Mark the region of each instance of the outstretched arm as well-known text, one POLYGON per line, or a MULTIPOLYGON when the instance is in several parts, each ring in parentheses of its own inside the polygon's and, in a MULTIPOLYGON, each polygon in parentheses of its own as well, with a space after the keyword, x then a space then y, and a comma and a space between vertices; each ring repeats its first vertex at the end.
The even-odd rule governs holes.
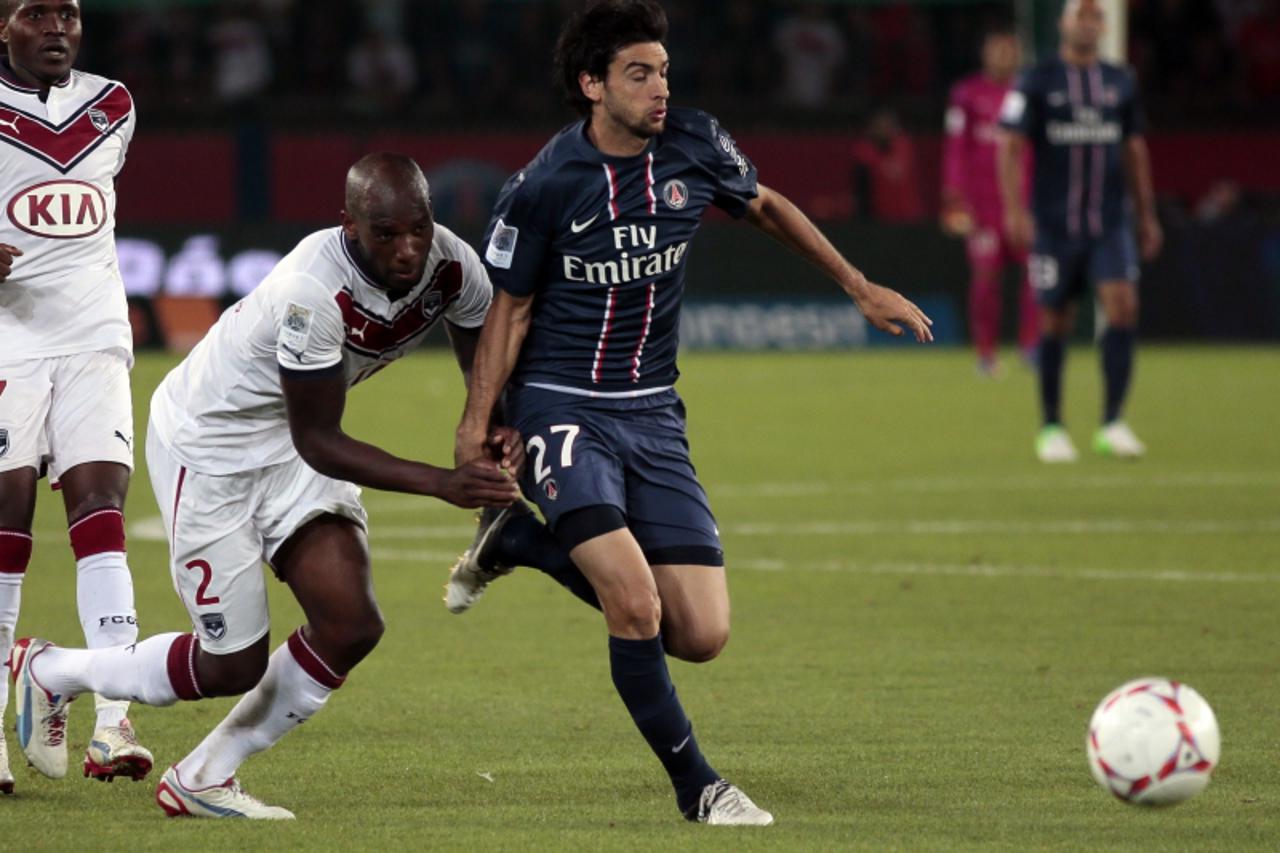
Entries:
POLYGON ((455 437, 455 463, 460 463, 486 455, 486 442, 494 409, 504 387, 514 368, 531 321, 533 296, 516 297, 503 290, 498 290, 488 312, 474 355, 465 409, 455 437))
POLYGON ((757 197, 751 201, 746 214, 747 221, 821 269, 849 295, 870 323, 877 328, 897 336, 903 333, 900 323, 908 327, 919 342, 932 341, 931 321, 916 305, 893 290, 872 283, 846 260, 806 215, 789 200, 779 193, 760 184, 757 197))
POLYGON ((292 439, 299 454, 308 465, 323 475, 373 488, 438 497, 462 507, 507 506, 519 496, 517 487, 493 462, 482 460, 451 470, 403 459, 345 434, 341 427, 346 395, 346 382, 340 368, 317 375, 281 369, 281 382, 292 439))

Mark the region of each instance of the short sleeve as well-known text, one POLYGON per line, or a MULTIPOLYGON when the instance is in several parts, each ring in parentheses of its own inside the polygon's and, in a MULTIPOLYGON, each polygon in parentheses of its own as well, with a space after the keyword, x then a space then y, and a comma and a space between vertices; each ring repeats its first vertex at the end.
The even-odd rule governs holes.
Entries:
POLYGON ((1015 86, 1006 94, 1001 107, 999 119, 1000 126, 1027 136, 1032 136, 1040 114, 1037 89, 1032 71, 1026 71, 1021 74, 1015 86))
POLYGON ((482 326, 492 299, 493 290, 487 273, 477 254, 471 247, 459 241, 463 248, 461 260, 462 274, 462 283, 459 297, 450 305, 444 317, 451 323, 462 328, 477 328, 482 326))
POLYGON ((533 294, 542 280, 542 272, 550 241, 551 225, 541 200, 526 172, 522 170, 510 179, 499 194, 492 219, 485 233, 484 267, 493 286, 517 296, 527 296, 533 294))
POLYGON ((743 155, 730 134, 721 127, 715 118, 708 116, 711 147, 708 164, 713 172, 715 183, 713 203, 736 218, 741 218, 746 212, 750 203, 758 194, 757 170, 750 160, 743 155))
POLYGON ((1146 131, 1146 117, 1138 92, 1135 75, 1129 70, 1125 70, 1125 87, 1126 97, 1122 107, 1121 116, 1122 131, 1125 138, 1144 135, 1146 131))
POLYGON ((135 133, 137 118, 136 105, 133 101, 130 92, 130 99, 131 107, 126 119, 118 128, 116 132, 120 137, 121 142, 119 156, 115 166, 114 175, 118 176, 124 167, 128 150, 135 133))
POLYGON ((341 311, 326 287, 314 278, 304 275, 297 275, 283 283, 273 302, 275 325, 277 361, 281 367, 292 371, 309 372, 330 368, 341 362, 345 333, 341 311))

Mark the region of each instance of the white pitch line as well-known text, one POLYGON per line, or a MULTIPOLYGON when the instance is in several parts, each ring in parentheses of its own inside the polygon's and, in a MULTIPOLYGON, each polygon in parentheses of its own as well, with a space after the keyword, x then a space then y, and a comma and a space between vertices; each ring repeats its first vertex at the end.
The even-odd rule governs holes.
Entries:
POLYGON ((888 492, 1004 492, 1038 490, 1141 488, 1209 487, 1234 488, 1253 486, 1280 488, 1280 476, 1248 473, 1232 474, 1176 474, 1147 477, 1128 475, 1102 475, 1055 477, 1047 474, 1039 477, 1003 477, 997 478, 967 477, 904 478, 847 482, 815 480, 743 483, 708 483, 708 490, 713 497, 787 498, 839 494, 874 494, 888 492))
MULTIPOLYGON (((897 520, 769 522, 730 524, 720 528, 725 534, 739 536, 870 536, 874 535, 939 536, 986 534, 1013 535, 1046 535, 1145 534, 1205 535, 1280 532, 1280 519, 1238 520, 1219 519, 1178 521, 1152 520, 1140 521, 1118 520, 1070 520, 1031 522, 982 519, 959 520, 902 519, 897 520)), ((374 522, 369 535, 374 542, 428 539, 443 539, 467 543, 475 532, 474 525, 381 525, 374 522)), ((130 523, 129 536, 140 541, 164 541, 163 527, 158 516, 130 523)), ((41 531, 42 536, 53 534, 41 531)))
POLYGON ((1222 520, 1175 521, 1075 520, 1032 522, 989 520, 908 520, 883 521, 801 522, 771 522, 732 524, 721 528, 727 533, 745 536, 813 535, 853 536, 868 535, 960 535, 979 534, 1038 535, 1042 534, 1075 535, 1155 533, 1172 534, 1197 534, 1246 533, 1280 531, 1280 519, 1265 519, 1254 521, 1222 520))
MULTIPOLYGON (((1128 488, 1230 488, 1259 487, 1280 489, 1280 476, 1254 473, 1188 473, 1145 476, 1134 474, 1108 474, 1060 476, 1047 472, 1042 476, 993 477, 951 477, 868 479, 864 481, 834 481, 812 480, 744 483, 705 483, 712 498, 773 498, 784 499, 811 496, 865 494, 882 494, 886 492, 927 493, 1014 492, 1044 490, 1086 490, 1128 488)), ((371 511, 391 514, 414 513, 422 516, 445 515, 456 512, 453 508, 422 498, 381 493, 366 493, 366 504, 371 511)))
MULTIPOLYGON (((864 575, 941 576, 985 578, 1034 578, 1102 581, 1106 582, 1137 581, 1184 583, 1280 583, 1280 574, 1205 571, 1073 568, 1060 568, 1020 565, 927 563, 921 562, 894 563, 890 562, 864 563, 853 561, 790 561, 770 559, 729 559, 729 569, 775 572, 841 572, 864 575)), ((420 563, 454 559, 438 552, 372 548, 372 556, 376 559, 420 563)))
POLYGON ((770 571, 803 571, 840 572, 875 575, 922 575, 978 577, 1025 577, 1119 581, 1203 582, 1220 583, 1280 583, 1280 573, 1250 573, 1205 571, 1069 568, 1017 565, 922 563, 865 563, 838 560, 808 562, 797 564, 782 560, 748 560, 730 561, 730 567, 770 571))

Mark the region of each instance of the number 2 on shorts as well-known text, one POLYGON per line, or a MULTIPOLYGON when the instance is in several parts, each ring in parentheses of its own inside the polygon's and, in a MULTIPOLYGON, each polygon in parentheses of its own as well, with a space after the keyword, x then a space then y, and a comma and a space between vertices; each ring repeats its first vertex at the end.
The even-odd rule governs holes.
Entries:
POLYGON ((196 593, 195 602, 197 606, 201 606, 220 603, 220 598, 216 596, 208 596, 207 592, 212 579, 212 569, 208 561, 198 559, 185 564, 187 569, 202 570, 202 578, 196 593))
MULTIPOLYGON (((549 432, 553 435, 560 433, 564 434, 561 447, 560 458, 560 468, 572 467, 573 463, 572 453, 574 441, 580 430, 579 425, 570 425, 554 425, 549 428, 549 432)), ((544 465, 544 460, 547 450, 546 442, 542 436, 535 436, 527 442, 527 449, 533 455, 535 483, 539 484, 551 474, 551 468, 544 465)))

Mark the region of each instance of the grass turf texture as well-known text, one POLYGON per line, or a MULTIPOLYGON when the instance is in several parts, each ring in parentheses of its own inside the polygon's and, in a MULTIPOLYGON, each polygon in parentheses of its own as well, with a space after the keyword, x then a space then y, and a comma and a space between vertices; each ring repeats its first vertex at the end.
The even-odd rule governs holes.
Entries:
MULTIPOLYGON (((102 785, 74 776, 92 725, 88 697, 71 708, 72 777, 53 783, 14 759, 18 794, 0 800, 0 826, 16 849, 116 848, 133 850, 342 848, 603 849, 1273 849, 1280 832, 1280 666, 1275 655, 1280 594, 1280 403, 1275 394, 1280 350, 1149 347, 1142 352, 1130 421, 1152 450, 1141 463, 1100 460, 1087 453, 1100 395, 1095 353, 1073 351, 1066 388, 1068 424, 1085 457, 1077 465, 1049 468, 1031 458, 1036 421, 1032 375, 1016 368, 1002 383, 977 379, 968 354, 957 350, 809 355, 687 355, 683 362, 694 457, 720 519, 731 571, 735 637, 713 665, 671 664, 681 695, 712 763, 778 817, 769 830, 716 830, 679 821, 667 782, 612 691, 601 619, 538 573, 526 569, 501 582, 465 617, 450 616, 439 602, 447 565, 470 539, 470 514, 426 499, 369 492, 376 587, 389 627, 383 643, 316 718, 241 770, 248 791, 298 812, 294 825, 166 821, 152 800, 155 781, 102 785), (1164 674, 1192 683, 1215 707, 1223 732, 1223 763, 1208 791, 1188 804, 1160 811, 1127 807, 1096 788, 1084 762, 1084 728, 1097 699, 1128 678, 1164 674)), ((350 433, 419 459, 448 459, 462 387, 449 357, 443 352, 409 359, 353 392, 345 423, 350 433)), ((19 632, 82 646, 61 505, 42 487, 19 632)), ((165 567, 148 480, 140 468, 130 497, 131 557, 143 634, 187 628, 165 567)), ((184 755, 233 704, 225 699, 131 713, 160 768, 184 755)), ((134 372, 140 446, 146 402, 171 360, 145 355, 134 372)), ((274 638, 280 642, 301 618, 283 585, 272 583, 274 638)))

